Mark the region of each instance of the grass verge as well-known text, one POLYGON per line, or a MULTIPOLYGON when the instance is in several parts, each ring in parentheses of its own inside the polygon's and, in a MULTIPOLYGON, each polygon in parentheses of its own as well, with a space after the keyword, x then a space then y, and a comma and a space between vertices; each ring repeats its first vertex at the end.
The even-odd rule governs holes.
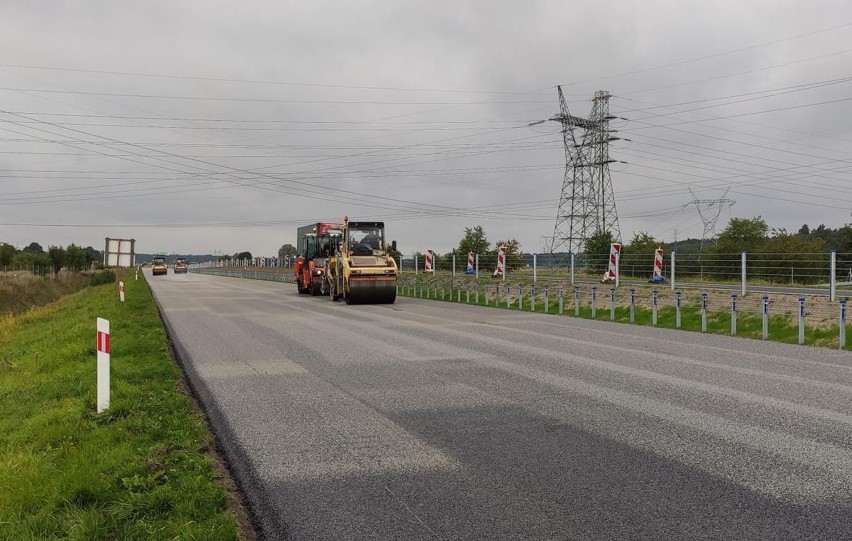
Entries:
POLYGON ((86 274, 78 273, 61 273, 51 276, 38 276, 26 271, 0 273, 0 315, 16 314, 24 312, 34 307, 44 306, 64 296, 81 290, 90 284, 91 276, 86 274))
POLYGON ((179 391, 181 373, 170 358, 163 326, 145 281, 135 281, 126 278, 127 303, 118 303, 115 284, 90 287, 49 306, 20 316, 0 318, 0 455, 0 539, 176 539, 227 540, 238 539, 238 521, 230 509, 231 499, 206 450, 212 445, 201 414, 194 410, 190 398, 179 391), (95 317, 103 317, 111 321, 112 371, 112 406, 100 416, 96 414, 95 317))
MULTIPOLYGON (((570 295, 565 299, 562 316, 609 321, 612 317, 608 298, 599 298, 594 315, 589 303, 581 303, 577 317, 572 299, 570 295)), ((798 325, 792 324, 787 316, 771 315, 768 322, 768 340, 792 344, 798 343, 798 325)), ((805 345, 838 348, 839 326, 815 327, 805 325, 805 345)), ((506 306, 504 296, 497 304, 492 297, 487 303, 481 291, 478 300, 472 293, 467 303, 467 291, 461 291, 461 303, 515 311, 531 312, 530 297, 526 295, 520 310, 516 297, 506 306)), ((762 340, 762 316, 741 311, 737 317, 736 336, 762 340)), ((423 289, 423 297, 419 288, 404 286, 399 291, 400 296, 444 302, 458 302, 458 289, 450 296, 449 289, 423 289)), ((730 335, 731 320, 729 311, 708 311, 707 330, 708 334, 730 335)), ((690 305, 682 308, 680 330, 701 332, 701 313, 698 307, 690 305)), ((656 328, 676 329, 676 308, 669 306, 658 308, 656 328)), ((634 324, 641 326, 652 326, 652 310, 637 305, 634 312, 634 324)), ((613 322, 630 323, 629 307, 616 307, 613 322)), ((558 302, 554 299, 549 300, 547 314, 558 315, 558 302)), ((535 313, 545 313, 544 303, 540 297, 536 302, 535 313)), ((851 348, 848 340, 845 350, 851 348)))

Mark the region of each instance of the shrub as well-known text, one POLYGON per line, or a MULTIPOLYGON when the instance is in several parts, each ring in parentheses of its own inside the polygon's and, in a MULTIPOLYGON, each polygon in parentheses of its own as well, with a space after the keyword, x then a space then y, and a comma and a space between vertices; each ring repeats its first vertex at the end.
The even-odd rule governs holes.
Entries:
POLYGON ((92 275, 91 281, 91 285, 95 286, 100 285, 112 283, 116 282, 116 276, 114 272, 110 270, 105 270, 92 275))

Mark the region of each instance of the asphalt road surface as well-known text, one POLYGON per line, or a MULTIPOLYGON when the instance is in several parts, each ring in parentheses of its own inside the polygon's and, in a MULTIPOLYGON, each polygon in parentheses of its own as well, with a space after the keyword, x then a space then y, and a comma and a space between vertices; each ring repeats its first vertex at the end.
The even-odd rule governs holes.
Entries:
POLYGON ((216 435, 268 539, 414 540, 451 539, 563 540, 680 539, 852 539, 852 355, 835 351, 404 298, 385 306, 349 306, 323 298, 298 295, 293 285, 192 274, 171 275, 149 279, 184 367, 210 418, 216 435))

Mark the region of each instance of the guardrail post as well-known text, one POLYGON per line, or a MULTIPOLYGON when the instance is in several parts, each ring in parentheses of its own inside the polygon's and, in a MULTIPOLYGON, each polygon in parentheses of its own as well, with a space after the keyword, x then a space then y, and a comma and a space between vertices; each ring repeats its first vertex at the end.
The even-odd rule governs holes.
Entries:
POLYGON ((805 298, 800 296, 799 301, 799 325, 798 344, 803 345, 805 341, 805 298))
POLYGON ((518 288, 518 309, 521 310, 523 309, 523 301, 522 303, 523 297, 523 285, 519 283, 518 288))
POLYGON ((635 323, 635 298, 636 288, 630 288, 629 291, 630 295, 629 314, 629 323, 635 323))
POLYGON ((682 291, 675 291, 676 308, 676 312, 675 325, 677 329, 681 329, 681 313, 682 291))
POLYGON ((658 290, 654 289, 652 292, 652 325, 655 326, 657 325, 657 318, 658 296, 658 290))
POLYGON ((544 287, 544 311, 545 313, 549 313, 549 286, 547 283, 544 287))
MULTIPOLYGON (((442 281, 441 284, 441 299, 442 301, 445 300, 445 295, 446 283, 442 281)), ((436 301, 437 299, 437 288, 436 290, 436 301)))
POLYGON ((747 291, 746 287, 747 265, 747 260, 746 262, 747 255, 746 251, 741 251, 741 295, 744 297, 747 291))
POLYGON ((564 303, 564 287, 561 283, 559 287, 558 302, 558 311, 559 315, 563 315, 564 303))
POLYGON ((613 321, 615 320, 615 288, 610 288, 610 320, 613 321))
POLYGON ((836 275, 836 250, 831 248, 830 253, 830 301, 834 302, 836 299, 836 288, 837 284, 836 275))
MULTIPOLYGON (((507 283, 505 286, 506 292, 506 307, 509 308, 510 306, 510 297, 511 295, 510 284, 507 283)), ((505 271, 504 273, 504 280, 505 278, 505 271)))
MULTIPOLYGON (((457 302, 460 303, 461 303, 461 289, 460 284, 456 287, 457 295, 457 302)), ((469 288, 468 290, 468 303, 469 301, 469 288)))
MULTIPOLYGON (((485 306, 488 306, 489 302, 489 284, 486 283, 484 287, 485 306)), ((477 296, 478 294, 478 288, 477 290, 477 296)))
POLYGON ((730 336, 736 336, 737 318, 737 295, 732 293, 731 298, 731 323, 730 336))
POLYGON ((768 319, 769 301, 769 297, 765 294, 762 298, 762 340, 768 340, 768 319))
POLYGON ((847 316, 846 309, 846 299, 840 300, 839 333, 839 349, 844 349, 846 345, 846 320, 847 316))
POLYGON ((535 304, 536 288, 535 284, 531 284, 531 297, 530 301, 531 307, 531 312, 535 312, 535 304))
POLYGON ((580 313, 579 300, 580 294, 580 287, 578 286, 574 286, 574 315, 579 318, 580 313))
POLYGON ((596 292, 597 288, 598 287, 594 286, 591 289, 591 315, 592 319, 596 319, 596 292))
POLYGON ((701 292, 701 333, 708 333, 708 316, 707 312, 708 306, 708 294, 705 292, 701 292))

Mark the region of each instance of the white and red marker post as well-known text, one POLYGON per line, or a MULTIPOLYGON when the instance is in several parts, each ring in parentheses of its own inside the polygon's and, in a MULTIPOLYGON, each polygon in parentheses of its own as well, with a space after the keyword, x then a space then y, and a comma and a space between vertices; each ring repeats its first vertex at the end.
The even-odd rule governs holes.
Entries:
POLYGON ((124 303, 125 301, 125 288, 124 283, 123 281, 119 281, 119 292, 120 302, 124 303))
POLYGON ((603 283, 610 282, 618 283, 618 266, 621 248, 622 247, 620 243, 612 243, 609 258, 608 270, 606 271, 602 280, 603 283))
POLYGON ((426 250, 425 257, 424 272, 431 272, 435 274, 434 256, 434 252, 431 248, 426 250))
POLYGON ((497 266, 495 270, 494 276, 501 276, 504 282, 506 277, 505 266, 506 251, 507 247, 504 245, 498 246, 497 257, 497 266))
POLYGON ((664 251, 662 247, 660 247, 655 250, 654 266, 653 273, 651 280, 652 283, 661 283, 665 281, 663 274, 663 257, 664 251))
POLYGON ((109 407, 110 403, 110 330, 109 321, 101 318, 97 318, 97 413, 101 413, 109 407))

